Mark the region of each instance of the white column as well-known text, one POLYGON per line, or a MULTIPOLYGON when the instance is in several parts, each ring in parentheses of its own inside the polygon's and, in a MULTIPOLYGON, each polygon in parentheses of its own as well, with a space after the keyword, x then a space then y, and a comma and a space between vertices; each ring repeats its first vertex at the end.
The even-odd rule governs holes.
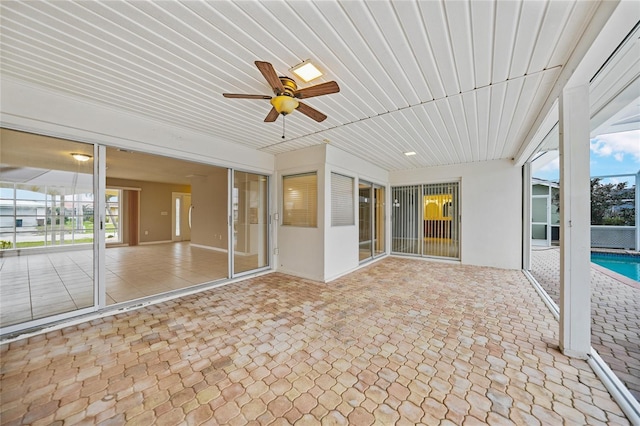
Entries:
POLYGON ((106 147, 103 145, 94 145, 94 281, 96 284, 95 289, 94 300, 96 305, 101 308, 107 306, 106 289, 105 242, 105 233, 104 229, 105 225, 106 201, 105 193, 106 191, 106 147))
POLYGON ((531 207, 532 199, 531 162, 527 162, 522 166, 523 180, 523 233, 523 257, 522 266, 524 270, 531 271, 531 221, 532 223, 531 207))
POLYGON ((640 251, 640 169, 635 176, 635 251, 640 251))
POLYGON ((589 90, 588 83, 580 86, 564 89, 560 97, 559 108, 560 140, 560 274, 560 348, 565 355, 586 359, 590 351, 591 324, 590 277, 590 183, 589 90))

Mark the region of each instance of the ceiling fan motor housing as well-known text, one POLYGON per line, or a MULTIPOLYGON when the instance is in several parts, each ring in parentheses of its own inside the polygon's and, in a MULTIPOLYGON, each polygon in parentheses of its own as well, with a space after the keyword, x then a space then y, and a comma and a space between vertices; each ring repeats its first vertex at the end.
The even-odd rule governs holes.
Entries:
POLYGON ((282 76, 279 77, 279 78, 284 88, 284 92, 283 93, 279 93, 275 92, 276 95, 281 95, 294 96, 294 92, 297 90, 297 86, 296 82, 292 79, 288 77, 282 76))
POLYGON ((299 101, 295 98, 294 93, 297 89, 297 85, 293 79, 286 77, 279 77, 280 80, 284 88, 283 92, 279 93, 275 91, 276 96, 272 98, 270 102, 279 114, 286 115, 292 113, 299 105, 299 101))

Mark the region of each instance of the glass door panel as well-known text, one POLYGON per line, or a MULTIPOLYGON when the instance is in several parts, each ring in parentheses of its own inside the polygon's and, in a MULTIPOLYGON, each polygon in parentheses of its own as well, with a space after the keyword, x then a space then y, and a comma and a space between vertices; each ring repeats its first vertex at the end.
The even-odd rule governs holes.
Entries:
POLYGON ((374 257, 386 253, 385 226, 385 187, 374 186, 375 201, 374 208, 374 257))
POLYGON ((3 164, 0 170, 0 220, 2 235, 0 235, 3 266, 0 270, 0 326, 4 328, 51 316, 64 314, 95 306, 94 261, 94 145, 85 144, 2 129, 0 155, 3 164))
POLYGON ((532 195, 531 218, 532 225, 531 236, 533 245, 541 245, 546 246, 550 245, 549 224, 549 195, 532 195))
POLYGON ((232 205, 233 213, 233 275, 269 266, 268 215, 268 180, 266 176, 244 172, 234 171, 233 182, 233 200, 232 205))
POLYGON ((459 246, 458 231, 459 227, 458 200, 458 182, 450 183, 424 185, 423 190, 423 255, 430 256, 454 258, 459 258, 459 246))
POLYGON ((392 252, 460 259, 460 232, 459 181, 449 183, 404 186, 392 188, 392 252))
POLYGON ((371 183, 361 182, 359 184, 359 260, 361 261, 372 257, 372 217, 372 198, 373 192, 371 183))
POLYGON ((421 246, 420 242, 421 238, 420 233, 421 188, 421 185, 412 185, 392 188, 392 204, 391 208, 392 214, 392 252, 408 254, 420 254, 421 246))
POLYGON ((121 243, 122 239, 120 215, 121 209, 120 207, 122 199, 122 190, 116 189, 111 189, 107 188, 105 195, 105 235, 106 243, 121 243))

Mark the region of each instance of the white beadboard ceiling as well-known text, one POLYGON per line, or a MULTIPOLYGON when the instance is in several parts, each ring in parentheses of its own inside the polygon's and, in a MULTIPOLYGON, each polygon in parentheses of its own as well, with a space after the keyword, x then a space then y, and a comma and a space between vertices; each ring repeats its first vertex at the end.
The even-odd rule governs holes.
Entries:
POLYGON ((599 7, 598 1, 457 1, 212 1, 98 1, 1 1, 1 73, 19 80, 196 131, 262 151, 276 154, 326 142, 388 170, 513 158, 526 142, 562 71, 599 7), (304 101, 329 116, 320 124, 297 111, 286 117, 286 139, 282 139, 282 116, 274 123, 262 122, 271 107, 268 100, 223 99, 222 92, 272 95, 270 88, 253 62, 257 60, 271 62, 279 75, 291 75, 289 68, 310 58, 326 75, 300 88, 335 79, 342 91, 304 101), (416 151, 412 158, 402 154, 406 151, 416 151))

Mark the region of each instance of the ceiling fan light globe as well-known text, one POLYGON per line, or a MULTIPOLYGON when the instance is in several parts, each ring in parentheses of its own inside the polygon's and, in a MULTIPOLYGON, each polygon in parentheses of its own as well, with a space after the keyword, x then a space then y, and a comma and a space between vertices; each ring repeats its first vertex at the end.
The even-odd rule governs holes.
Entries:
POLYGON ((298 107, 299 103, 297 99, 291 96, 280 95, 272 98, 270 102, 279 114, 285 114, 283 115, 289 114, 295 110, 298 107))

